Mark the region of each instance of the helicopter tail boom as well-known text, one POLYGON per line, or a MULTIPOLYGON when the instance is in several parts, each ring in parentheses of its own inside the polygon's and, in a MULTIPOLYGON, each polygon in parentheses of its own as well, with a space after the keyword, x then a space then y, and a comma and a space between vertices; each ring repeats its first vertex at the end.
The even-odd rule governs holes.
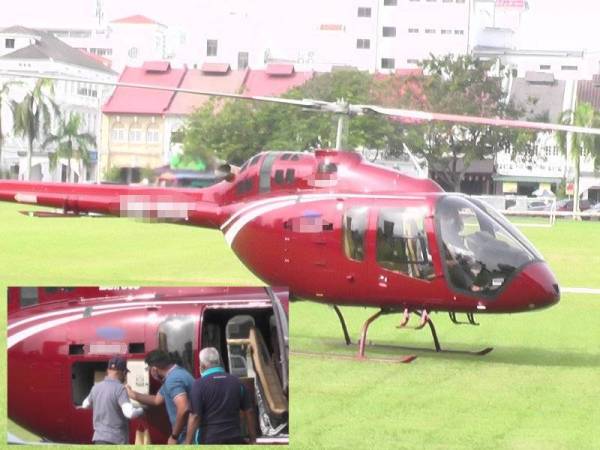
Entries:
POLYGON ((93 185, 62 183, 47 183, 12 181, 0 181, 0 201, 12 202, 59 208, 66 214, 81 214, 94 213, 122 217, 127 217, 140 219, 172 221, 186 223, 209 228, 218 228, 224 220, 221 216, 221 208, 202 190, 116 185, 93 185))

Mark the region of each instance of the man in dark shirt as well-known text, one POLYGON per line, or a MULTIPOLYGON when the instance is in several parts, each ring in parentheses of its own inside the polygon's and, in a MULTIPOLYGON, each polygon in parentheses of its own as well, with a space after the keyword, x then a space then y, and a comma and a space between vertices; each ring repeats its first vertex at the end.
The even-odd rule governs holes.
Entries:
POLYGON ((200 363, 201 377, 193 382, 191 397, 191 412, 189 416, 186 443, 189 444, 193 443, 196 431, 200 425, 200 444, 244 444, 241 434, 240 411, 243 414, 251 443, 256 441, 255 426, 251 410, 252 404, 249 393, 238 378, 225 372, 221 364, 219 352, 213 346, 200 350, 200 363))

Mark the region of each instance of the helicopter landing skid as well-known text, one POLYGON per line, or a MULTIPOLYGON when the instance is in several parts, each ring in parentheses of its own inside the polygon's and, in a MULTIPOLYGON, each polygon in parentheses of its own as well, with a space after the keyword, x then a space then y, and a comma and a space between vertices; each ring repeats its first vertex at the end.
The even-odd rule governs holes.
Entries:
MULTIPOLYGON (((317 352, 309 351, 295 350, 290 352, 290 354, 303 356, 310 357, 314 357, 338 359, 347 360, 356 360, 356 356, 331 352, 317 352)), ((415 355, 406 355, 397 358, 389 357, 376 357, 362 358, 361 360, 372 362, 399 363, 410 363, 418 357, 415 355)))
MULTIPOLYGON (((421 329, 428 323, 433 339, 435 348, 433 349, 396 346, 386 346, 398 349, 413 351, 429 351, 439 353, 447 353, 468 355, 475 356, 482 356, 487 354, 493 350, 491 346, 480 351, 444 350, 441 348, 435 327, 432 320, 425 309, 421 311, 412 311, 421 317, 420 324, 413 329, 421 329)), ((395 312, 387 309, 381 309, 366 320, 362 328, 357 357, 359 359, 364 359, 367 334, 370 324, 383 315, 395 312)), ((405 327, 407 322, 407 311, 406 309, 400 327, 405 327)))

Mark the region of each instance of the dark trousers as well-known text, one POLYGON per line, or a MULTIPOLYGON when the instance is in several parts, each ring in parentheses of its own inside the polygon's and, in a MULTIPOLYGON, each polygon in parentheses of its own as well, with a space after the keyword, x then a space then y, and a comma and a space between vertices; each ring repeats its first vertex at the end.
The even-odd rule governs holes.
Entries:
POLYGON ((94 443, 92 444, 97 445, 116 445, 115 443, 106 441, 97 440, 92 442, 94 443))

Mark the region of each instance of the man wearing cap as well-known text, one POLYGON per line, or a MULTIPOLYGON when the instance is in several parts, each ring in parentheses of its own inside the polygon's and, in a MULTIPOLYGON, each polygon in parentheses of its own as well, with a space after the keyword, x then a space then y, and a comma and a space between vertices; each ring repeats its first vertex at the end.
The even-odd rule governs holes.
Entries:
POLYGON ((82 408, 93 408, 93 422, 94 434, 92 439, 94 444, 129 444, 129 433, 128 420, 143 415, 143 409, 134 407, 130 401, 124 384, 128 370, 126 360, 119 356, 113 356, 108 363, 107 375, 103 381, 93 386, 92 390, 83 402, 82 408))

